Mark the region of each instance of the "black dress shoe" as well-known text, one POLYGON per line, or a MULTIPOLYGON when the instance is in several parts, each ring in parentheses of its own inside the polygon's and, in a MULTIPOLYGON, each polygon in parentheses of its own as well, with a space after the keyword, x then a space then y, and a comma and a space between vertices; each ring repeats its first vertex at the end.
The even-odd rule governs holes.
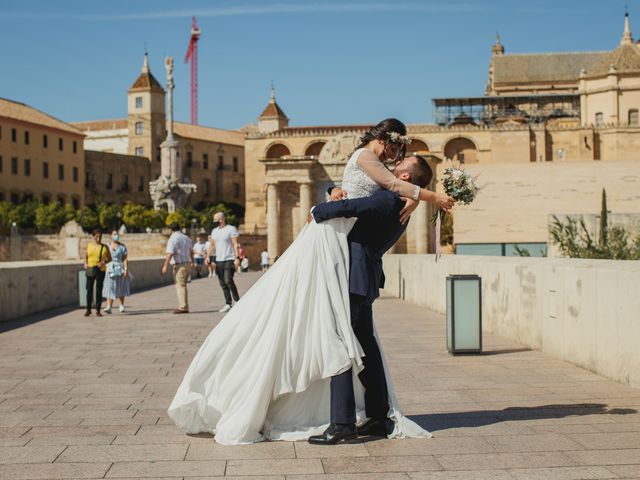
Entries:
POLYGON ((394 428, 394 422, 388 418, 383 420, 379 419, 374 419, 372 418, 362 425, 357 428, 357 434, 361 436, 381 436, 385 437, 392 433, 394 428))
POLYGON ((351 440, 357 438, 356 428, 354 424, 337 424, 331 423, 323 434, 309 437, 308 441, 310 444, 323 445, 334 445, 342 441, 351 440))

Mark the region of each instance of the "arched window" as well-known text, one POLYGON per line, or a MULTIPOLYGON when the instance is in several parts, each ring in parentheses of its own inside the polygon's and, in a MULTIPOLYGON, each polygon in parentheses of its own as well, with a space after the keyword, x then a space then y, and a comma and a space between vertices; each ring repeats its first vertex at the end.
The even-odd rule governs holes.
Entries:
POLYGON ((407 154, 424 154, 430 152, 428 145, 424 142, 420 140, 416 139, 412 139, 411 143, 407 147, 407 154))
POLYGON ((266 158, 271 159, 276 159, 291 155, 289 148, 283 144, 277 143, 268 148, 266 154, 266 158))
POLYGON ((628 112, 628 124, 631 126, 638 126, 639 124, 639 113, 638 109, 630 109, 628 112))
POLYGON ((321 154, 320 153, 326 142, 322 141, 317 141, 312 143, 306 148, 305 152, 305 156, 313 156, 317 157, 321 154))
POLYGON ((448 141, 444 148, 444 157, 462 163, 476 163, 478 162, 476 145, 470 140, 463 137, 457 137, 448 141))

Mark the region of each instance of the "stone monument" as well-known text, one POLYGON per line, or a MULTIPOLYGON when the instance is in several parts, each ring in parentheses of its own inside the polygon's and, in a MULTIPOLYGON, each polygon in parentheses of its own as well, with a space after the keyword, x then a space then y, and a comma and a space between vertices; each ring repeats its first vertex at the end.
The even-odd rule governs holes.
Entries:
POLYGON ((170 213, 185 205, 187 197, 197 189, 196 185, 188 182, 182 184, 182 162, 179 153, 179 144, 173 135, 173 57, 165 57, 165 65, 167 76, 167 87, 168 99, 167 112, 168 120, 166 140, 160 145, 161 151, 161 174, 157 179, 150 182, 150 195, 154 204, 154 208, 160 209, 164 204, 170 213))

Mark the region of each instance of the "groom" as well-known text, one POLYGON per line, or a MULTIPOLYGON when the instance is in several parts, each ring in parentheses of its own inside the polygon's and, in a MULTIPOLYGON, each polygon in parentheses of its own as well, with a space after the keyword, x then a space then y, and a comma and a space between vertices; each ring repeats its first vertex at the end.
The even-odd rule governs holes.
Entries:
MULTIPOLYGON (((363 435, 387 436, 393 429, 393 423, 387 416, 389 410, 387 385, 380 351, 374 335, 372 312, 372 304, 379 295, 379 288, 384 287, 384 274, 382 268, 382 256, 398 239, 406 229, 406 224, 400 224, 400 211, 404 206, 404 202, 397 194, 387 190, 382 190, 369 197, 323 203, 312 208, 312 215, 317 223, 337 217, 354 217, 358 218, 348 237, 350 253, 350 267, 349 284, 351 321, 354 332, 364 351, 363 363, 365 368, 358 376, 365 390, 365 405, 368 422, 356 429, 356 416, 352 369, 331 378, 331 423, 323 434, 310 437, 308 441, 313 444, 331 445, 363 435)), ((432 180, 433 172, 423 157, 411 156, 397 163, 394 172, 396 177, 424 188, 432 180)))

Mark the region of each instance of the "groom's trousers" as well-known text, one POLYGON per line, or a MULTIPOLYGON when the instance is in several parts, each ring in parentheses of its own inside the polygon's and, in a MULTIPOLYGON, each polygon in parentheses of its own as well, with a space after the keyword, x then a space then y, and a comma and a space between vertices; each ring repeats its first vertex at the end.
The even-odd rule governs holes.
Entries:
MULTIPOLYGON (((363 363, 365 367, 358 376, 365 390, 365 404, 367 418, 386 419, 389 410, 387 386, 383 363, 378 344, 374 335, 372 308, 372 301, 361 295, 350 294, 350 302, 351 324, 357 338, 364 351, 363 363)), ((353 385, 353 374, 351 368, 349 370, 331 378, 331 423, 348 424, 355 423, 356 419, 355 399, 353 385)))

